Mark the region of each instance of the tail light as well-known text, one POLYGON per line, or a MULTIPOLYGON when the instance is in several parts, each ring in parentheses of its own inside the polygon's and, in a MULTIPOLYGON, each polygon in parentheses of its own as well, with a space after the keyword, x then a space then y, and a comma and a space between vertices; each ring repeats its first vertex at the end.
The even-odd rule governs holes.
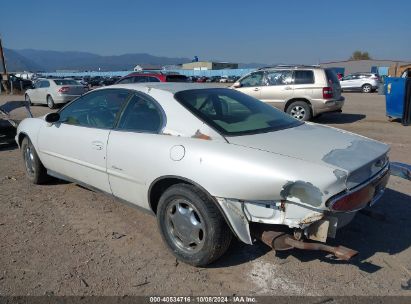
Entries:
POLYGON ((333 98, 333 89, 330 87, 324 87, 323 90, 323 99, 329 99, 333 98))
POLYGON ((344 212, 348 211, 357 210, 362 208, 366 206, 371 200, 374 194, 374 188, 369 186, 361 189, 357 191, 342 197, 333 202, 329 207, 334 211, 344 212))
POLYGON ((66 93, 71 89, 69 87, 65 86, 61 87, 58 91, 60 93, 66 93))
POLYGON ((358 210, 363 208, 369 204, 373 204, 383 193, 388 181, 390 174, 389 174, 388 166, 383 169, 381 173, 376 176, 371 182, 363 187, 357 190, 347 194, 338 195, 327 202, 327 206, 333 211, 340 212, 345 212, 358 210))

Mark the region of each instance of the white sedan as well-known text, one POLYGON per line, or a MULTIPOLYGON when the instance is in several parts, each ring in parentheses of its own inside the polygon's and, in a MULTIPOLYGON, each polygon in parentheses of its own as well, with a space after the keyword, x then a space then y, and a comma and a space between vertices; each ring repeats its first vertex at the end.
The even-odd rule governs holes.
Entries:
POLYGON ((248 244, 253 244, 257 238, 277 250, 296 248, 326 250, 343 259, 348 259, 357 252, 348 248, 325 246, 327 237, 335 237, 336 229, 349 223, 357 211, 374 203, 382 195, 389 176, 388 145, 338 129, 299 121, 272 107, 238 91, 201 84, 177 83, 118 84, 92 91, 73 101, 58 111, 42 117, 24 119, 18 127, 16 139, 21 149, 27 176, 34 183, 44 183, 49 175, 104 192, 132 205, 140 207, 157 216, 159 227, 164 241, 178 259, 196 266, 208 264, 219 258, 227 249, 233 236, 248 244))
POLYGON ((80 84, 76 81, 71 79, 40 79, 34 83, 33 87, 25 92, 25 99, 27 103, 34 104, 46 104, 51 109, 55 108, 56 104, 61 104, 66 103, 84 94, 87 90, 84 85, 80 84))

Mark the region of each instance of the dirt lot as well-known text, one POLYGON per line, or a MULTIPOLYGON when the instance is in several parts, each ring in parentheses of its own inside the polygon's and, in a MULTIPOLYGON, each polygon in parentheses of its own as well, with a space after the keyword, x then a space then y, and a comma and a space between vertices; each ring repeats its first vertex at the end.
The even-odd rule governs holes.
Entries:
MULTIPOLYGON (((357 250, 361 253, 351 262, 338 261, 318 252, 291 251, 276 256, 261 244, 250 246, 234 242, 229 251, 220 261, 206 268, 196 268, 177 262, 162 242, 157 227, 155 218, 119 203, 105 195, 89 191, 74 184, 57 181, 47 185, 37 186, 28 183, 23 170, 20 153, 15 147, 3 147, 0 151, 0 295, 231 295, 235 294, 248 295, 411 295, 411 183, 396 177, 391 178, 384 198, 372 209, 383 214, 383 218, 373 218, 359 213, 353 222, 336 234, 338 243, 357 250)), ((316 121, 354 132, 391 144, 391 159, 411 163, 411 127, 403 127, 399 122, 388 122, 385 116, 384 97, 376 94, 344 93, 347 101, 343 113, 324 115, 316 121)), ((49 110, 45 107, 37 106, 32 108, 35 115, 41 115, 49 110)), ((17 100, 22 96, 1 96, 0 101, 17 100)))

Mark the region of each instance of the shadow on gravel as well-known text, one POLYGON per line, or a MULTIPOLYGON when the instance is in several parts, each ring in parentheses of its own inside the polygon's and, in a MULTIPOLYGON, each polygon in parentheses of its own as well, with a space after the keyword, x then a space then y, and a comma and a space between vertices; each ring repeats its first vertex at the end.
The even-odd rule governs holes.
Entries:
POLYGON ((263 244, 258 243, 254 245, 249 245, 242 242, 236 239, 233 239, 230 246, 228 251, 219 259, 215 262, 207 266, 206 268, 223 268, 243 264, 249 262, 258 258, 266 254, 272 250, 269 247, 263 244))
MULTIPOLYGON (((337 232, 336 239, 329 239, 328 243, 335 246, 340 245, 359 251, 359 254, 350 261, 345 261, 337 260, 323 252, 317 251, 306 251, 295 249, 290 251, 278 252, 276 257, 283 259, 291 254, 303 262, 318 259, 327 263, 334 264, 345 264, 347 263, 355 265, 361 270, 368 273, 373 273, 383 268, 366 260, 370 258, 375 254, 379 252, 387 253, 393 255, 401 252, 409 248, 411 244, 411 220, 411 196, 391 189, 387 188, 385 194, 379 202, 367 211, 371 210, 378 215, 372 217, 363 213, 358 213, 352 222, 337 232)), ((385 267, 394 267, 391 263, 384 260, 385 267)))
POLYGON ((363 119, 367 116, 363 114, 359 114, 339 113, 327 113, 329 114, 324 114, 318 117, 314 118, 313 122, 324 124, 329 124, 327 123, 335 124, 339 124, 352 123, 363 119))
POLYGON ((9 151, 13 150, 18 149, 18 147, 16 143, 15 142, 3 143, 0 142, 0 152, 3 151, 9 151))

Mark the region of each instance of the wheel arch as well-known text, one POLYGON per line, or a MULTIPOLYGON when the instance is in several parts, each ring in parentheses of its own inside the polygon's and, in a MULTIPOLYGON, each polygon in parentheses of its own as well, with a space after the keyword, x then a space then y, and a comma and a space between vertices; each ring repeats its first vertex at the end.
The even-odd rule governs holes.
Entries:
POLYGON ((306 98, 300 97, 295 97, 297 98, 293 98, 287 101, 284 108, 284 112, 286 112, 289 106, 294 102, 300 101, 303 102, 307 103, 310 106, 311 110, 312 111, 313 111, 311 102, 306 98))
POLYGON ((148 202, 151 210, 156 216, 158 203, 162 194, 170 187, 176 184, 182 183, 184 184, 191 185, 201 190, 204 194, 208 196, 218 209, 223 217, 226 223, 230 228, 234 235, 238 238, 237 233, 231 224, 225 213, 222 209, 220 205, 214 197, 203 187, 197 183, 187 178, 179 176, 171 175, 165 175, 167 176, 162 176, 154 180, 150 185, 148 191, 148 202))
POLYGON ((21 146, 22 142, 26 136, 28 138, 30 137, 24 132, 20 132, 18 135, 18 144, 20 148, 21 146))

